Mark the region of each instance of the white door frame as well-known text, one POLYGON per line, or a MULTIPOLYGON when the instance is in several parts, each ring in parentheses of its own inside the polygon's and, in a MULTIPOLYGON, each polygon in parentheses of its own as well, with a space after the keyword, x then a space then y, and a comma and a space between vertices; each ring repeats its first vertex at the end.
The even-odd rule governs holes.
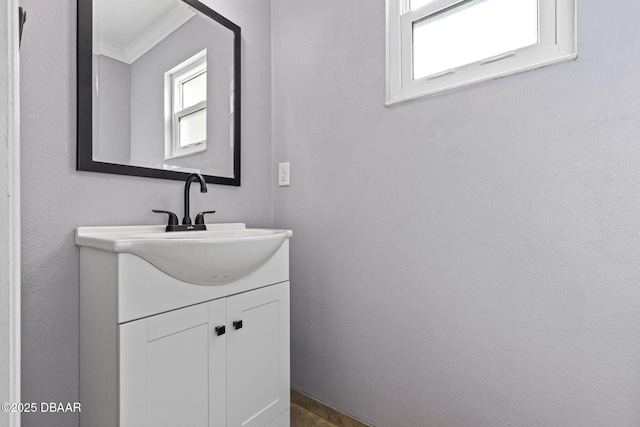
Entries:
MULTIPOLYGON (((19 129, 19 65, 18 42, 18 0, 0 1, 0 220, 4 223, 0 229, 0 403, 20 403, 20 258, 20 176, 19 129)), ((0 411, 0 427, 20 427, 20 413, 0 411)))

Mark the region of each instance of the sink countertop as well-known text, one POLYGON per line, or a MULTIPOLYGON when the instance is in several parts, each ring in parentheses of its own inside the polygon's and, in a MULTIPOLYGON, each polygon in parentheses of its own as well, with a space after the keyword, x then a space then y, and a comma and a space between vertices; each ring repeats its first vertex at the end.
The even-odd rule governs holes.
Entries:
MULTIPOLYGON (((132 225, 128 226, 85 226, 77 227, 75 233, 75 243, 79 246, 92 247, 98 249, 114 252, 118 252, 116 249, 116 241, 134 238, 146 234, 156 233, 160 234, 165 233, 166 225, 132 225)), ((245 223, 217 223, 215 224, 206 224, 207 231, 240 230, 246 229, 245 223)), ((169 232, 172 234, 179 234, 183 236, 187 233, 198 233, 196 231, 188 231, 184 232, 169 232)))
POLYGON ((142 258, 163 272, 175 278, 189 283, 203 285, 218 285, 233 282, 257 269, 271 258, 285 241, 293 235, 291 230, 248 228, 243 223, 207 224, 207 230, 165 232, 165 226, 158 225, 96 227, 77 227, 76 232, 75 245, 118 254, 127 253, 142 258))

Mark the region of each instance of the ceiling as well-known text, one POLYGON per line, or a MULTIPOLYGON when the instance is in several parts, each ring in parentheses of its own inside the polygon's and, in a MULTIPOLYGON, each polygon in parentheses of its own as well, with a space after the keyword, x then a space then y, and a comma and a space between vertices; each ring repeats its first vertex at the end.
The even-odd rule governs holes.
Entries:
POLYGON ((131 63, 195 15, 189 6, 180 0, 94 0, 94 8, 97 12, 94 18, 94 32, 96 39, 94 45, 99 46, 99 53, 127 63, 131 63))

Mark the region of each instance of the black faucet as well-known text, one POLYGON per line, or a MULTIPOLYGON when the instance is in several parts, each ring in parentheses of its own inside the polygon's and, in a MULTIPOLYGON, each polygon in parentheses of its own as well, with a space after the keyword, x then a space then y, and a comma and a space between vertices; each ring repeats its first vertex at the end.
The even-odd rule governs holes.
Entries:
POLYGON ((182 222, 183 225, 190 225, 192 224, 190 216, 190 187, 191 183, 197 180, 200 184, 200 193, 206 193, 207 191, 206 183, 204 178, 201 174, 197 173, 192 173, 187 179, 185 184, 184 195, 184 216, 182 222))
POLYGON ((186 179, 184 194, 184 217, 182 221, 182 225, 179 225, 177 215, 169 211, 155 210, 152 212, 168 214, 169 216, 169 221, 165 231, 181 231, 202 230, 206 230, 204 219, 205 214, 215 213, 215 211, 205 211, 198 214, 193 225, 190 216, 190 186, 192 182, 199 181, 200 185, 200 191, 203 193, 207 192, 206 182, 203 176, 198 173, 193 173, 186 179))

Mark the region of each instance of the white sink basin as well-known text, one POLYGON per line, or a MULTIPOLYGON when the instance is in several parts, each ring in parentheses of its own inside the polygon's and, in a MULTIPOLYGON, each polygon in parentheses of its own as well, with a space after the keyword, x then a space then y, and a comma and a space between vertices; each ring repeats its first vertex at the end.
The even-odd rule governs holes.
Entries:
POLYGON ((246 228, 245 224, 209 224, 206 231, 164 232, 165 226, 77 227, 75 241, 78 246, 91 247, 117 253, 128 253, 141 257, 168 275, 187 282, 202 285, 217 285, 232 282, 254 271, 266 262, 292 234, 290 230, 256 229, 246 228))

